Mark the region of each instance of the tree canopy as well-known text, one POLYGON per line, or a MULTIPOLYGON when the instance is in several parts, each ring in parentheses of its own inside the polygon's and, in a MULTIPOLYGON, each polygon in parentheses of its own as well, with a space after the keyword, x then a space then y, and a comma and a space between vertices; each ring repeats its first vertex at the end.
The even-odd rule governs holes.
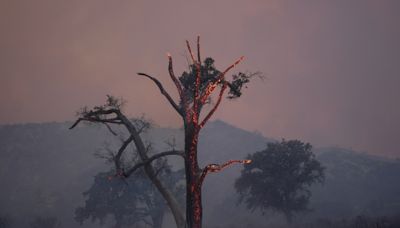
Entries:
POLYGON ((298 140, 283 140, 280 142, 268 143, 265 150, 248 155, 248 159, 252 160, 252 163, 246 164, 240 176, 235 183, 235 187, 239 195, 239 202, 245 202, 246 206, 251 210, 260 209, 263 213, 268 209, 283 213, 289 220, 294 213, 307 210, 309 201, 311 194, 309 188, 312 184, 324 182, 324 169, 316 159, 312 151, 312 147, 309 143, 305 143, 298 140))

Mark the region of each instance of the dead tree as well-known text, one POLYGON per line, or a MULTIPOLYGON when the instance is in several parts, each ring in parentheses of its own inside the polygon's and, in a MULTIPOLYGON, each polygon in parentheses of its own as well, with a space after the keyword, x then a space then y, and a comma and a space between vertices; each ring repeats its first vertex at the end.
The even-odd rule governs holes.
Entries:
POLYGON ((176 87, 180 102, 175 101, 165 89, 159 80, 154 77, 144 73, 137 73, 153 81, 162 94, 174 109, 182 117, 184 128, 184 151, 170 150, 149 156, 140 134, 141 130, 136 127, 120 110, 120 103, 112 97, 108 97, 108 102, 105 106, 96 107, 92 110, 84 110, 77 121, 70 128, 74 128, 80 121, 86 121, 104 124, 112 132, 110 125, 122 125, 126 128, 130 135, 113 158, 118 177, 127 178, 138 169, 143 167, 145 172, 163 196, 171 210, 178 227, 201 228, 202 224, 202 209, 201 192, 203 181, 209 172, 218 172, 228 166, 236 163, 243 164, 250 163, 250 160, 230 160, 223 164, 210 164, 200 169, 198 161, 197 152, 199 133, 218 108, 225 94, 228 90, 227 98, 232 99, 240 97, 242 87, 247 83, 251 77, 261 75, 257 73, 240 73, 233 75, 231 81, 227 80, 226 76, 229 71, 242 61, 244 57, 240 58, 222 72, 216 69, 212 58, 207 58, 202 62, 200 54, 200 37, 197 37, 197 54, 196 59, 188 40, 186 42, 191 61, 188 72, 184 72, 179 78, 176 77, 173 68, 172 57, 168 53, 168 69, 169 75, 176 87), (177 155, 182 157, 184 161, 186 180, 186 221, 173 194, 163 185, 162 181, 158 179, 151 162, 159 158, 170 155, 177 155), (142 161, 131 167, 127 168, 121 166, 121 157, 127 146, 133 142, 142 161), (201 110, 205 105, 211 105, 211 109, 200 119, 201 110), (213 92, 219 88, 215 103, 211 104, 210 100, 213 92))

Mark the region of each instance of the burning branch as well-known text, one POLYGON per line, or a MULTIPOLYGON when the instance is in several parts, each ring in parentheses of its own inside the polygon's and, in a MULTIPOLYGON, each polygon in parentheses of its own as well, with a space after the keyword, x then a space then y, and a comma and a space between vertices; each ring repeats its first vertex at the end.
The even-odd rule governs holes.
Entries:
POLYGON ((219 106, 222 100, 223 94, 227 87, 227 84, 224 84, 222 87, 218 96, 218 99, 215 105, 214 106, 203 120, 199 126, 200 130, 202 128, 215 112, 219 106))
POLYGON ((198 36, 197 40, 198 56, 198 61, 195 60, 191 48, 190 44, 188 40, 186 40, 187 47, 189 52, 191 56, 192 61, 196 68, 196 72, 195 85, 193 103, 193 112, 192 118, 194 123, 197 123, 199 115, 199 94, 201 79, 201 69, 200 54, 199 50, 200 46, 199 41, 200 41, 200 37, 198 36))
POLYGON ((242 56, 231 65, 222 72, 214 83, 210 83, 207 87, 204 94, 200 99, 201 103, 204 104, 208 98, 217 86, 222 80, 223 82, 226 73, 238 64, 244 59, 244 56, 242 56))
POLYGON ((229 160, 229 161, 221 165, 217 164, 210 164, 206 166, 203 170, 199 180, 199 182, 200 186, 203 182, 207 174, 211 172, 218 172, 227 167, 231 165, 236 163, 243 164, 248 164, 252 162, 251 160, 229 160))

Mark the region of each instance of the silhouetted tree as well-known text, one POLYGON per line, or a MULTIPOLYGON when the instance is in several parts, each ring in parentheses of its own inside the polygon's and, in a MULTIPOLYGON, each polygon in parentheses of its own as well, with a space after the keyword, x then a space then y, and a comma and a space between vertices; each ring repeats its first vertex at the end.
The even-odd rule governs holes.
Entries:
POLYGON ((141 126, 131 122, 121 111, 121 102, 109 96, 106 105, 96 107, 91 110, 85 109, 80 113, 80 117, 70 128, 74 128, 79 122, 86 121, 105 124, 111 132, 115 133, 109 125, 123 125, 131 136, 124 142, 119 151, 114 154, 114 160, 117 174, 122 177, 128 177, 139 168, 143 167, 147 175, 163 196, 171 210, 178 227, 200 228, 202 223, 202 213, 201 192, 202 184, 207 174, 211 172, 217 172, 234 163, 249 163, 249 160, 230 160, 223 164, 208 164, 203 169, 199 167, 197 156, 198 134, 218 108, 228 88, 228 98, 233 99, 241 96, 241 90, 251 77, 260 75, 257 73, 248 74, 244 73, 238 73, 229 81, 226 76, 231 69, 242 61, 243 56, 223 71, 216 70, 213 58, 206 58, 203 62, 200 55, 200 42, 197 38, 197 54, 196 59, 187 40, 186 42, 191 61, 188 72, 184 72, 178 79, 173 71, 172 57, 168 53, 168 67, 169 75, 175 85, 178 92, 179 102, 175 101, 156 78, 144 73, 137 74, 148 78, 158 87, 161 93, 183 120, 184 132, 184 151, 172 150, 163 152, 150 156, 140 135, 141 131, 141 126), (171 155, 178 155, 184 159, 186 182, 186 222, 176 199, 156 174, 151 162, 162 157, 171 155), (133 142, 141 161, 132 167, 125 167, 120 160, 122 154, 128 145, 133 142), (212 93, 219 87, 216 103, 211 104, 210 100, 212 93), (200 114, 206 104, 211 105, 211 109, 201 119, 200 114))
MULTIPOLYGON (((161 228, 163 220, 167 207, 163 198, 151 182, 145 175, 141 169, 134 174, 134 178, 130 178, 125 181, 113 177, 116 171, 105 172, 97 174, 94 178, 94 182, 88 191, 84 192, 86 200, 85 205, 76 209, 75 214, 75 219, 81 224, 86 220, 98 221, 103 224, 108 215, 112 215, 115 221, 114 228, 127 227, 131 227, 134 225, 148 225, 154 228, 161 228)), ((165 160, 157 160, 156 167, 160 176, 170 189, 173 189, 176 197, 183 196, 183 188, 182 184, 183 176, 183 171, 172 171, 168 165, 165 165, 165 160)))
POLYGON ((304 143, 298 140, 283 140, 280 142, 268 143, 266 149, 247 156, 253 162, 246 165, 240 176, 235 183, 235 187, 239 194, 239 202, 244 202, 250 210, 260 209, 264 212, 269 209, 284 213, 289 220, 295 212, 306 211, 311 194, 309 188, 312 184, 324 182, 324 169, 316 159, 312 151, 312 146, 308 143, 304 143))

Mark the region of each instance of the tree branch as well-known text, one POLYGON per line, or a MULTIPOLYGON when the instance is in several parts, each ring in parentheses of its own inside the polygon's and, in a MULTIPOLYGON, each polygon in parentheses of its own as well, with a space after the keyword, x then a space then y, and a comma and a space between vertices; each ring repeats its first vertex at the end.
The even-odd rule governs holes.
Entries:
POLYGON ((201 74, 201 63, 199 62, 195 62, 196 67, 197 69, 195 81, 195 85, 193 103, 193 110, 194 112, 192 118, 193 118, 193 122, 197 124, 199 116, 200 111, 199 110, 199 106, 200 98, 199 94, 200 92, 201 74))
POLYGON ((198 35, 197 38, 197 56, 198 60, 196 60, 200 63, 201 63, 200 48, 200 35, 198 35))
POLYGON ((95 111, 91 110, 89 112, 85 113, 83 113, 84 118, 85 117, 96 116, 102 115, 117 114, 118 110, 119 109, 111 108, 105 109, 102 107, 94 107, 95 111))
POLYGON ((204 95, 200 98, 201 103, 204 104, 210 95, 221 81, 224 79, 226 73, 241 62, 244 58, 244 56, 242 56, 231 65, 222 72, 214 83, 210 83, 205 90, 205 91, 204 95))
POLYGON ((79 118, 73 123, 74 124, 69 127, 70 130, 76 127, 83 119, 82 118, 79 118))
POLYGON ((193 64, 197 63, 196 62, 196 60, 194 58, 193 52, 192 52, 190 44, 188 40, 186 40, 186 44, 192 60, 193 64))
POLYGON ((110 130, 113 135, 117 135, 110 127, 108 124, 108 123, 115 124, 122 124, 122 122, 118 121, 119 120, 114 118, 110 119, 102 119, 97 116, 95 117, 82 117, 77 119, 71 127, 68 128, 71 129, 72 129, 76 127, 81 121, 96 122, 105 124, 109 130, 110 130))
POLYGON ((253 161, 249 160, 245 159, 247 160, 230 160, 227 162, 221 165, 217 164, 210 164, 206 166, 203 170, 199 180, 199 182, 200 186, 203 182, 207 174, 211 172, 218 172, 227 167, 231 165, 236 163, 243 164, 248 164, 252 162, 253 161))
POLYGON ((196 72, 195 85, 193 97, 194 97, 193 102, 193 111, 192 120, 196 125, 197 128, 198 124, 199 115, 200 111, 199 110, 200 94, 201 72, 201 68, 200 49, 200 36, 197 36, 197 57, 198 61, 195 60, 194 57, 189 41, 186 40, 186 44, 193 62, 193 63, 196 67, 196 72))
POLYGON ((133 136, 131 136, 126 140, 125 140, 120 148, 114 158, 114 161, 117 172, 120 172, 121 168, 121 163, 120 159, 122 155, 122 154, 130 143, 133 141, 133 136))
POLYGON ((225 70, 221 75, 218 80, 222 80, 225 74, 231 69, 240 63, 244 58, 244 56, 242 56, 231 65, 227 68, 225 70))
POLYGON ((176 77, 173 70, 172 58, 170 54, 169 53, 167 54, 169 62, 168 64, 168 68, 169 74, 175 85, 178 91, 180 98, 180 99, 184 98, 182 96, 183 92, 182 87, 180 83, 176 77))
POLYGON ((159 158, 171 155, 176 155, 180 156, 185 157, 184 152, 180 151, 173 150, 171 151, 167 151, 159 153, 148 158, 146 160, 136 164, 135 166, 131 167, 128 171, 123 174, 124 177, 128 177, 134 172, 141 167, 151 163, 153 161, 159 158))
POLYGON ((200 130, 202 128, 215 112, 219 106, 222 100, 223 94, 227 87, 227 86, 226 82, 222 87, 218 96, 218 99, 215 105, 214 106, 206 116, 203 120, 199 126, 200 130))
POLYGON ((160 91, 166 98, 176 111, 182 116, 183 116, 182 110, 179 107, 168 93, 164 88, 162 84, 155 78, 151 76, 144 73, 137 73, 138 75, 143 76, 144 76, 150 79, 157 85, 160 90, 160 91))
POLYGON ((111 133, 112 134, 115 136, 119 135, 111 128, 111 126, 106 122, 102 122, 107 128, 111 133))

